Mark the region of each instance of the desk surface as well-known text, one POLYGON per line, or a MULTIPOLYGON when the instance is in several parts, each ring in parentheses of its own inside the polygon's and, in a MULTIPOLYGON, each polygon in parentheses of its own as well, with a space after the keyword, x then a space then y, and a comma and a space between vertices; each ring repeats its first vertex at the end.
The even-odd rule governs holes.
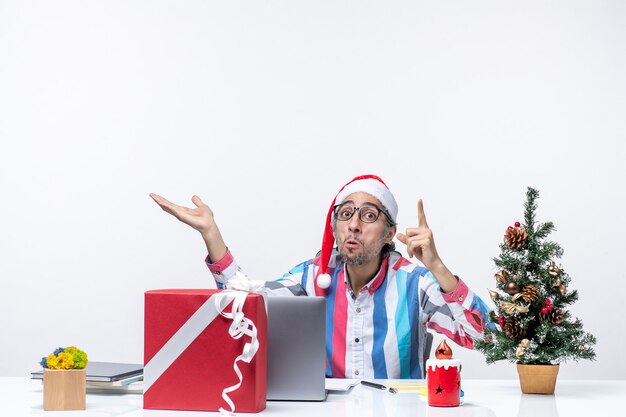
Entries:
MULTIPOLYGON (((318 417, 370 416, 375 417, 416 416, 439 417, 509 417, 564 417, 613 415, 622 408, 626 397, 626 380, 581 381, 558 380, 555 396, 521 394, 517 380, 464 380, 462 384, 465 394, 465 404, 455 408, 443 408, 429 407, 417 393, 403 393, 393 394, 359 385, 346 393, 328 395, 327 401, 319 403, 289 402, 267 402, 267 409, 257 415, 261 417, 285 416, 318 417)), ((220 415, 217 413, 142 410, 142 395, 133 394, 123 395, 87 394, 87 410, 66 412, 56 411, 44 413, 50 417, 105 417, 114 416, 137 417, 194 417, 220 415)), ((0 377, 0 416, 14 417, 38 415, 44 415, 42 406, 43 396, 41 382, 24 378, 0 377)), ((254 414, 237 413, 241 416, 250 416, 254 414)))

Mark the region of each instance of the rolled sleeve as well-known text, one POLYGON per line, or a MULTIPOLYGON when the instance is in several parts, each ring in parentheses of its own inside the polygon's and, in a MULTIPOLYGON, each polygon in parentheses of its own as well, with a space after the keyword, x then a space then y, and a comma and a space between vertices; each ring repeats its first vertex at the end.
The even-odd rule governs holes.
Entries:
POLYGON ((466 300, 468 296, 469 290, 466 284, 457 276, 455 276, 458 280, 457 284, 455 288, 452 292, 448 293, 442 293, 444 300, 448 303, 455 303, 463 305, 466 300))
POLYGON ((205 262, 207 266, 211 272, 214 278, 218 284, 225 284, 230 278, 234 276, 238 268, 238 267, 229 249, 226 253, 222 258, 216 262, 212 262, 209 256, 206 257, 205 262))

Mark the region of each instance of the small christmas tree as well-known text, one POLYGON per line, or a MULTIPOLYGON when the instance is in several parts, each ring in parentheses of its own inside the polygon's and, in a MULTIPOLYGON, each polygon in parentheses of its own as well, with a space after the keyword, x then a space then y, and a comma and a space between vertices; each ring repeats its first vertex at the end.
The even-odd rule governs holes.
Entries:
POLYGON ((523 364, 557 364, 568 359, 595 359, 595 354, 592 348, 596 341, 594 336, 583 331, 581 319, 572 320, 566 306, 575 302, 578 298, 577 290, 569 290, 570 278, 561 266, 556 266, 555 259, 562 257, 563 250, 557 243, 545 240, 555 228, 552 222, 535 225, 536 200, 539 196, 538 191, 528 187, 524 224, 517 222, 506 230, 500 256, 493 259, 500 270, 495 274, 496 286, 502 293, 490 290, 490 295, 497 309, 490 313, 490 320, 499 326, 490 325, 485 331, 482 339, 476 341, 475 347, 484 353, 488 364, 505 359, 523 364))

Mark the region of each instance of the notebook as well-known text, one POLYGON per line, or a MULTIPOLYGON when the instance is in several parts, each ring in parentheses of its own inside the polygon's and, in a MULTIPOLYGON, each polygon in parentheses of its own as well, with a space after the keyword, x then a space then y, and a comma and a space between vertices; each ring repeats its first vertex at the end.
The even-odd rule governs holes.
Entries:
MULTIPOLYGON (((95 362, 89 361, 86 368, 86 376, 87 382, 108 382, 123 381, 127 383, 133 382, 142 379, 143 375, 143 364, 114 363, 112 362, 95 362)), ((43 379, 43 370, 31 373, 31 379, 43 379)))
POLYGON ((321 297, 297 296, 292 297, 284 296, 268 296, 268 331, 267 400, 318 401, 325 400, 327 393, 325 389, 325 299, 321 297))

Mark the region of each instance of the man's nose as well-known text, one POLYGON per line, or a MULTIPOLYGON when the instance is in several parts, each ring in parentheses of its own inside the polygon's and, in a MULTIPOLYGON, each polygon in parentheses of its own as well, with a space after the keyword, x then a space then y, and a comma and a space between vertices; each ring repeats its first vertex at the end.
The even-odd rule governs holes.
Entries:
POLYGON ((349 220, 348 223, 349 231, 353 232, 357 232, 360 231, 361 227, 361 222, 359 217, 359 213, 357 210, 349 220))

